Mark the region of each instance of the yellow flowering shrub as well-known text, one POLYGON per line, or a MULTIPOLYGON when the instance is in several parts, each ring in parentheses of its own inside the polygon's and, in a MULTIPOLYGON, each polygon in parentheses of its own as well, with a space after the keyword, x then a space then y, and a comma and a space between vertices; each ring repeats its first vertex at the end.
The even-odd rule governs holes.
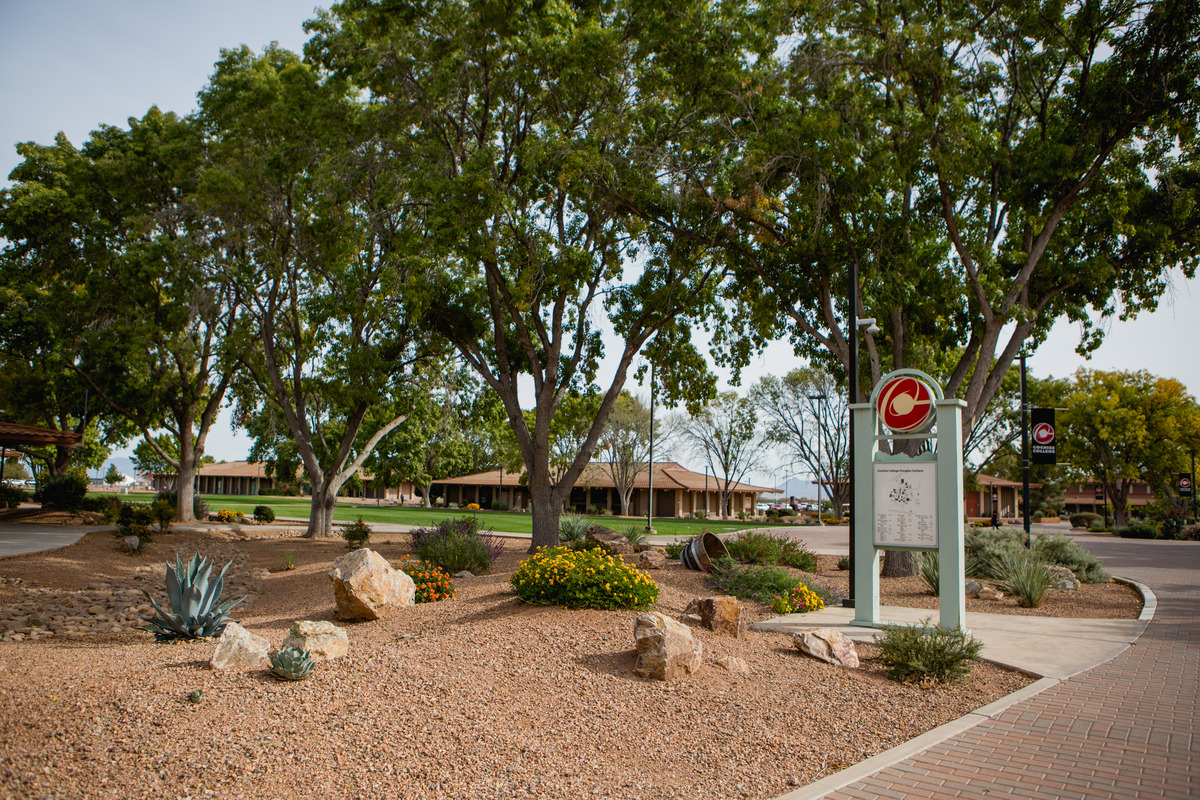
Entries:
POLYGON ((517 594, 523 601, 533 604, 556 605, 567 608, 620 609, 647 609, 658 597, 658 586, 650 577, 616 557, 598 549, 574 550, 566 547, 542 548, 522 563, 509 581, 517 594))
POLYGON ((799 583, 792 589, 772 599, 770 605, 775 612, 780 614, 803 613, 825 609, 825 602, 818 594, 803 583, 799 583))
POLYGON ((465 506, 467 510, 480 510, 480 505, 476 503, 469 503, 465 506))

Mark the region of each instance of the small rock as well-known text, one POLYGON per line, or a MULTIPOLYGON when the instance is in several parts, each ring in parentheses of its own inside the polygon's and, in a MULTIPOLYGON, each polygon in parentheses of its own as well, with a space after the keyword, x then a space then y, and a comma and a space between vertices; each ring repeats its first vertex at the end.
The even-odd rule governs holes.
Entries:
POLYGON ((457 579, 470 578, 475 577, 474 573, 468 570, 463 570, 459 572, 454 574, 453 577, 457 579))
POLYGON ((702 644, 692 636, 690 629, 658 612, 650 612, 637 616, 634 631, 638 653, 634 672, 641 677, 669 681, 685 677, 696 671, 701 666, 702 644))
POLYGON ((140 539, 136 536, 126 536, 121 539, 118 545, 118 551, 126 553, 134 553, 139 551, 141 543, 140 539))
POLYGON ((983 586, 978 591, 976 595, 979 599, 984 600, 997 601, 1004 598, 1004 594, 998 590, 987 586, 983 586))
POLYGON ((214 669, 252 669, 258 666, 268 655, 270 644, 266 638, 252 634, 236 622, 228 622, 218 642, 216 649, 210 661, 210 666, 214 669))
POLYGON ((286 638, 281 645, 281 649, 290 647, 308 651, 315 662, 329 661, 347 654, 349 647, 348 636, 345 630, 327 621, 298 621, 293 623, 286 638))
POLYGON ((663 552, 655 550, 645 550, 638 553, 637 566, 642 569, 661 569, 665 567, 667 562, 666 556, 663 552))
POLYGON ((193 691, 189 694, 187 698, 189 702, 195 704, 199 704, 203 699, 203 691, 198 689, 193 691))
POLYGON ((749 667, 743 659, 726 655, 718 658, 713 661, 714 664, 727 670, 732 673, 745 677, 750 675, 749 667))
POLYGON ((982 584, 973 580, 968 580, 965 584, 965 595, 968 597, 977 597, 979 590, 983 588, 982 584))
POLYGON ((1072 570, 1066 567, 1055 565, 1046 565, 1045 569, 1052 579, 1052 588, 1063 591, 1077 591, 1080 587, 1080 583, 1072 570))
POLYGON ((853 642, 843 634, 833 628, 820 628, 796 633, 793 637, 793 645, 803 653, 831 664, 854 668, 859 667, 859 659, 853 642))

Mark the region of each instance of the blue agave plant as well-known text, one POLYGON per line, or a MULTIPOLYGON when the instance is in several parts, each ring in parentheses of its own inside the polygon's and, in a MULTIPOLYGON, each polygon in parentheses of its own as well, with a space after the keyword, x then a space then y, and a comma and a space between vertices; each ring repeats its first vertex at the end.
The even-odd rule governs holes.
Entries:
POLYGON ((177 554, 174 568, 168 564, 166 570, 166 587, 171 613, 165 612, 148 592, 141 590, 150 601, 156 612, 155 617, 142 617, 148 624, 140 629, 154 633, 156 640, 162 642, 220 636, 228 620, 227 613, 246 597, 234 599, 218 604, 223 588, 224 575, 233 561, 228 563, 214 579, 210 579, 212 565, 197 552, 189 564, 184 565, 177 554))

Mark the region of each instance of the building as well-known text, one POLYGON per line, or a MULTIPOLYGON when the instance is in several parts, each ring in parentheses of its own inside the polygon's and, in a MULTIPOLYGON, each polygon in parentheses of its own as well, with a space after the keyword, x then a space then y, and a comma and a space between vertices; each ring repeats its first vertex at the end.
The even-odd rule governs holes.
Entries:
MULTIPOLYGON (((204 464, 199 470, 196 479, 195 490, 198 495, 224 495, 257 496, 264 490, 277 489, 277 484, 265 474, 265 464, 243 461, 204 464)), ((398 501, 413 498, 413 485, 409 482, 403 482, 397 487, 372 487, 373 476, 365 473, 360 473, 364 489, 353 496, 374 499, 398 501)), ((159 473, 152 476, 155 491, 176 489, 176 475, 172 473, 159 473)))
MULTIPOLYGON (((1103 487, 1095 483, 1084 483, 1063 487, 1066 513, 1092 512, 1104 515, 1106 501, 1111 508, 1111 498, 1106 498, 1103 487)), ((1126 510, 1132 512, 1136 511, 1139 516, 1142 508, 1155 500, 1155 495, 1148 483, 1138 481, 1132 483, 1126 494, 1126 510)))
MULTIPOLYGON (((699 512, 718 514, 720 499, 718 479, 710 475, 694 472, 674 462, 654 463, 654 516, 684 518, 699 512)), ((473 502, 487 509, 498 502, 513 510, 528 510, 531 504, 528 487, 522 484, 522 473, 495 470, 487 472, 433 481, 430 495, 436 502, 462 506, 473 502)), ((586 466, 572 491, 568 505, 570 509, 583 513, 591 506, 617 515, 621 512, 620 497, 607 464, 594 462, 586 466)), ((753 513, 756 496, 761 493, 782 494, 781 490, 736 483, 731 486, 731 506, 735 515, 738 511, 753 513)), ((634 482, 630 511, 632 516, 645 516, 648 512, 650 480, 649 470, 641 470, 634 482)))
MULTIPOLYGON (((982 473, 977 473, 976 478, 980 488, 975 492, 964 492, 965 515, 969 518, 989 518, 995 510, 1001 519, 1017 518, 1022 515, 1022 482, 1006 480, 982 473)), ((1030 484, 1037 487, 1041 484, 1030 484)))

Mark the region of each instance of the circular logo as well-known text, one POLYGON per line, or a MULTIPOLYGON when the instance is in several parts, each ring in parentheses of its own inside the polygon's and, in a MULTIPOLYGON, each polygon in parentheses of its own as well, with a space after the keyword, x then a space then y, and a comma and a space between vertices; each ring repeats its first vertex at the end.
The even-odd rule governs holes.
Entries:
POLYGON ((895 433, 907 433, 919 431, 928 426, 934 418, 934 391, 928 384, 911 376, 900 376, 888 382, 879 393, 877 403, 877 410, 884 425, 895 433))
POLYGON ((1055 435, 1054 427, 1048 423, 1042 422, 1034 426, 1032 434, 1035 443, 1042 445, 1047 445, 1054 441, 1055 435))
POLYGON ((1189 476, 1181 476, 1179 480, 1179 487, 1184 490, 1189 490, 1192 486, 1192 482, 1189 476))

